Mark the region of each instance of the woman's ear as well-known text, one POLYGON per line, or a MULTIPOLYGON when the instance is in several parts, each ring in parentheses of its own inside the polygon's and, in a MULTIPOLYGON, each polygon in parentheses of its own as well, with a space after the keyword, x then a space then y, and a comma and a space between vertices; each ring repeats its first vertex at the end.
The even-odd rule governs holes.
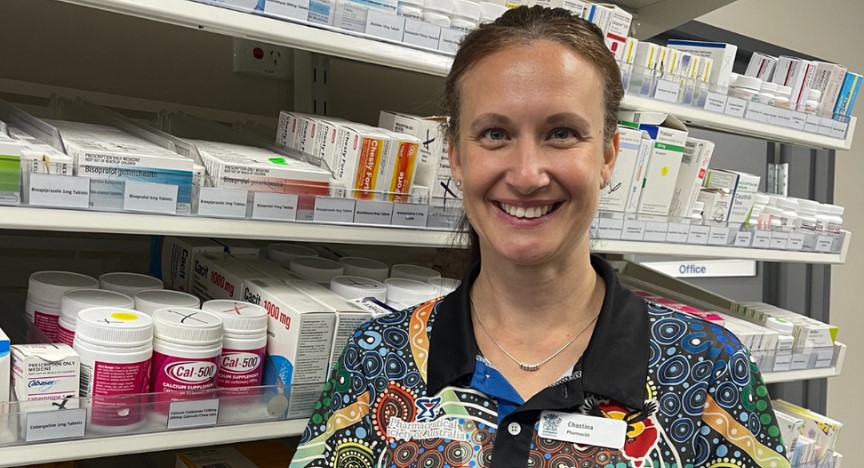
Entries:
POLYGON ((448 138, 448 157, 450 164, 451 173, 452 179, 459 181, 460 186, 463 179, 462 165, 460 157, 457 147, 456 140, 451 132, 448 138))
POLYGON ((601 168, 601 174, 600 188, 602 189, 604 184, 611 179, 619 150, 620 144, 620 135, 617 127, 609 142, 604 145, 603 158, 603 164, 601 168))

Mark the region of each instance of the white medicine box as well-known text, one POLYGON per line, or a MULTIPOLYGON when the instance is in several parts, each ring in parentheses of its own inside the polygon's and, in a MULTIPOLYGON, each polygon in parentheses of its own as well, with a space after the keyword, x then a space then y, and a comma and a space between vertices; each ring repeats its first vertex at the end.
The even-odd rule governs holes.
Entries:
POLYGON ((648 162, 650 149, 647 153, 643 152, 643 139, 650 140, 646 132, 636 129, 624 127, 619 127, 620 142, 619 149, 612 176, 608 184, 601 192, 598 204, 599 210, 615 212, 624 212, 629 205, 630 197, 636 197, 637 202, 641 190, 643 175, 648 162))
MULTIPOLYGON (((12 366, 12 386, 17 401, 43 401, 46 409, 51 409, 52 402, 68 398, 74 399, 78 397, 80 389, 80 357, 70 346, 63 344, 27 344, 11 346, 12 366)), ((77 407, 77 400, 71 400, 65 407, 77 407)))

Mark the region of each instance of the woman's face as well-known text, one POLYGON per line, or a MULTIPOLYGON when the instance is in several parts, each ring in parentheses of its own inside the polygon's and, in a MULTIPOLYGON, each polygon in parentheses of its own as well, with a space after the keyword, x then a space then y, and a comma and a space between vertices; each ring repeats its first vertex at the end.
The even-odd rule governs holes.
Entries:
POLYGON ((541 40, 528 45, 508 48, 482 59, 462 79, 458 142, 451 142, 449 155, 454 178, 462 181, 465 210, 480 239, 480 247, 484 259, 491 255, 519 265, 534 265, 567 258, 588 247, 590 223, 595 213, 601 186, 610 176, 618 148, 617 133, 609 145, 604 142, 604 111, 602 82, 595 67, 565 46, 554 42, 541 40))

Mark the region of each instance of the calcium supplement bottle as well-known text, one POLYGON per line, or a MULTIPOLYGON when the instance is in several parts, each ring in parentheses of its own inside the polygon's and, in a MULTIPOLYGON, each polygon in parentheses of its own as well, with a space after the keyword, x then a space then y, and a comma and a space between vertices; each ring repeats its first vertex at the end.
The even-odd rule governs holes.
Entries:
POLYGON ((290 262, 294 259, 300 257, 318 257, 318 252, 312 248, 295 244, 279 243, 273 243, 268 246, 267 253, 268 259, 286 268, 290 267, 290 262))
POLYGON ((58 323, 58 342, 73 346, 78 313, 85 309, 100 307, 108 307, 128 309, 134 309, 134 300, 127 295, 112 291, 97 289, 78 289, 65 292, 61 303, 61 316, 58 323))
POLYGON ((387 288, 387 305, 397 310, 405 309, 416 305, 439 296, 437 287, 430 284, 410 279, 402 278, 390 278, 385 281, 387 288))
POLYGON ((431 269, 409 264, 396 264, 391 267, 390 274, 390 278, 403 278, 410 279, 422 282, 427 282, 433 278, 441 277, 440 273, 431 269))
POLYGON ((333 277, 339 276, 343 275, 344 267, 338 262, 318 257, 298 257, 290 262, 290 271, 294 273, 302 279, 328 286, 333 277))
POLYGON ((164 285, 160 279, 150 276, 136 273, 118 272, 102 274, 99 278, 101 289, 113 291, 129 296, 133 296, 140 291, 157 289, 163 289, 164 285))
POLYGON ((377 281, 382 282, 388 277, 389 269, 388 265, 377 260, 360 257, 344 257, 339 260, 343 267, 343 274, 346 276, 358 276, 372 279, 377 281))
POLYGON ((62 299, 65 292, 72 289, 99 289, 99 282, 92 277, 76 273, 60 271, 43 271, 34 273, 30 276, 25 311, 27 319, 46 335, 50 342, 56 342, 59 329, 58 323, 61 313, 62 299))
POLYGON ((135 309, 150 315, 154 312, 159 309, 170 307, 200 308, 200 300, 193 295, 181 292, 169 290, 148 290, 136 293, 133 297, 135 301, 135 309))
POLYGON ((252 387, 261 385, 263 374, 267 337, 268 313, 264 308, 250 303, 227 300, 211 300, 202 304, 202 310, 219 316, 223 322, 223 332, 222 349, 217 372, 217 387, 222 388, 252 387))
POLYGON ((367 297, 373 297, 382 302, 386 302, 387 294, 387 287, 382 283, 370 278, 355 276, 338 276, 331 280, 330 288, 332 291, 348 300, 359 299, 367 297))

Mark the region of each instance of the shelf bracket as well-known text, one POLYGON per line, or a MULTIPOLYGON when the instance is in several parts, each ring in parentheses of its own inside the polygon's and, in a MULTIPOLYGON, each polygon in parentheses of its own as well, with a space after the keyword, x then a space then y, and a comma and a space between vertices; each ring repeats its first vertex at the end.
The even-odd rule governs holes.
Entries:
POLYGON ((293 84, 294 98, 294 108, 298 112, 321 115, 328 115, 327 87, 329 71, 329 59, 327 55, 297 49, 293 50, 295 78, 293 84))

